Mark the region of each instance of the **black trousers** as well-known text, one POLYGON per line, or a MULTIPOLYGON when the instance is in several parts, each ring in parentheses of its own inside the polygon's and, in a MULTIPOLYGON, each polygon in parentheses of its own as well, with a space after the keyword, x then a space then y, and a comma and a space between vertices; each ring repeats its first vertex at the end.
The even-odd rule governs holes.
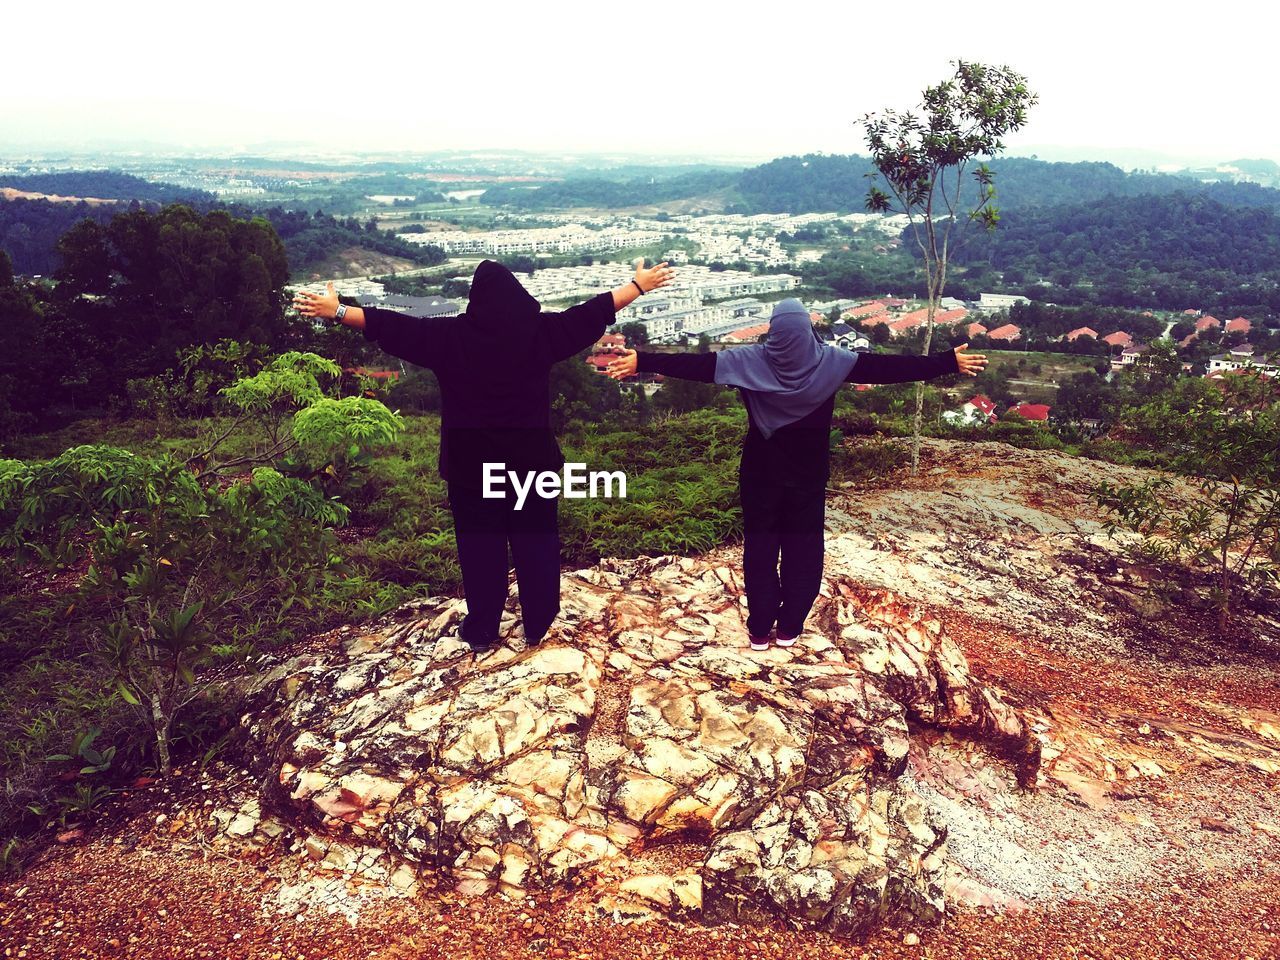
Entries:
POLYGON ((745 468, 740 473, 740 491, 744 522, 744 579, 748 605, 748 631, 754 637, 766 637, 775 626, 780 634, 799 635, 820 589, 824 562, 825 482, 788 483, 762 471, 745 468))
POLYGON ((498 640, 500 622, 508 591, 508 546, 513 559, 526 642, 540 642, 560 610, 560 543, 558 533, 558 497, 541 498, 531 488, 521 510, 515 510, 516 499, 508 484, 505 499, 484 499, 479 489, 449 483, 449 496, 468 612, 462 624, 462 637, 474 645, 492 645, 498 640))

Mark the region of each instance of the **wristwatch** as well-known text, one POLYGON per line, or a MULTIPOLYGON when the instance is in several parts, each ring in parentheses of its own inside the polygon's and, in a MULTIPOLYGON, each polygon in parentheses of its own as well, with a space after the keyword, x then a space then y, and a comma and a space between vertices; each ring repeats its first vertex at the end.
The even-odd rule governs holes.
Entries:
POLYGON ((340 322, 343 320, 347 311, 347 305, 339 303, 335 315, 335 319, 340 322))

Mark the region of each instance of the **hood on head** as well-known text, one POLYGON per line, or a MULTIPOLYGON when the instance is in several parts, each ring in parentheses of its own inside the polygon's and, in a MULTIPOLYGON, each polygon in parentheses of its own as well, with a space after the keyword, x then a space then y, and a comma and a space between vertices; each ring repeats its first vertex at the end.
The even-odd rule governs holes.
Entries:
POLYGON ((822 345, 815 334, 809 312, 798 299, 788 298, 777 303, 771 315, 767 339, 764 345, 766 357, 778 376, 783 379, 805 377, 819 363, 822 345))
POLYGON ((473 275, 466 314, 471 321, 487 327, 497 327, 524 322, 537 316, 541 309, 540 304, 521 284, 510 270, 496 261, 486 260, 480 263, 473 275))

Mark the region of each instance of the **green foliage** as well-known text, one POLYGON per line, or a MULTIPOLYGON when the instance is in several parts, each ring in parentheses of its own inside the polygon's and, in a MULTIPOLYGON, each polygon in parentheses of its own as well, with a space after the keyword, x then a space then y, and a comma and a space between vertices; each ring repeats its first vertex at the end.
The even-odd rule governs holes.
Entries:
POLYGON ((183 465, 171 460, 142 457, 109 446, 76 447, 50 462, 7 469, 0 493, 0 544, 20 561, 33 554, 49 566, 65 565, 87 554, 92 558, 76 592, 79 603, 92 612, 100 631, 94 653, 108 682, 152 723, 162 768, 169 765, 169 729, 176 711, 200 694, 195 671, 212 657, 215 637, 245 624, 260 625, 263 611, 256 605, 267 595, 277 603, 277 618, 296 602, 307 603, 333 546, 329 526, 344 521, 347 511, 311 486, 267 468, 255 469, 250 480, 223 489, 203 486, 183 465))
POLYGON ((65 826, 66 818, 71 815, 90 813, 115 792, 110 787, 86 783, 77 783, 71 794, 59 796, 57 801, 62 809, 61 820, 65 826))
POLYGON ((18 837, 10 837, 0 843, 0 877, 19 876, 23 868, 21 857, 23 842, 18 837))
POLYGON ((294 351, 280 355, 256 375, 242 379, 219 391, 229 404, 242 412, 260 415, 282 408, 291 410, 320 400, 324 394, 319 378, 340 376, 341 371, 337 364, 315 354, 294 351))
POLYGON ((1218 628, 1224 632, 1241 589, 1248 584, 1273 595, 1280 582, 1280 418, 1280 400, 1272 382, 1256 375, 1228 378, 1220 383, 1189 378, 1161 388, 1125 414, 1134 442, 1160 453, 1173 470, 1191 479, 1202 495, 1199 499, 1178 494, 1171 476, 1164 475, 1131 485, 1098 484, 1094 492, 1099 503, 1109 513, 1108 532, 1126 528, 1141 534, 1141 552, 1160 561, 1178 561, 1213 575, 1207 597, 1218 612, 1218 628))
POLYGON ((957 262, 976 267, 986 266, 1028 279, 1021 292, 1061 304, 1100 304, 1134 308, 1155 307, 1178 311, 1189 306, 1238 313, 1280 311, 1280 290, 1274 278, 1274 265, 1280 257, 1280 209, 1232 206, 1187 183, 1183 191, 1167 195, 1109 198, 1106 203, 1073 204, 1011 211, 997 234, 977 238, 956 256, 957 262))
POLYGON ((433 372, 427 369, 411 365, 408 371, 393 382, 387 392, 387 401, 393 409, 410 411, 418 413, 436 412, 440 411, 440 392, 438 380, 433 372))
MULTIPOLYGON (((865 116, 866 138, 875 170, 888 188, 889 194, 874 185, 868 190, 866 208, 882 213, 897 209, 913 217, 924 217, 924 230, 932 237, 933 217, 946 217, 945 232, 957 219, 980 220, 990 228, 1000 218, 994 204, 994 173, 982 163, 971 172, 977 190, 970 209, 966 209, 964 173, 972 159, 996 155, 1003 149, 1003 137, 1025 125, 1029 108, 1038 100, 1022 76, 1011 69, 957 61, 954 76, 924 90, 919 115, 891 110, 865 116)), ((945 254, 945 238, 942 247, 933 242, 925 256, 945 254)))
POLYGON ((100 727, 93 727, 76 735, 72 742, 70 753, 50 755, 47 759, 51 761, 68 761, 79 760, 84 764, 79 771, 83 775, 99 773, 109 770, 117 749, 114 745, 101 750, 97 749, 92 745, 102 732, 100 727))
MULTIPOLYGON (((338 366, 316 355, 292 352, 219 391, 242 416, 212 428, 206 449, 185 462, 167 454, 142 455, 104 444, 82 444, 44 462, 0 461, 0 563, 11 571, 35 563, 53 573, 69 567, 80 571, 64 619, 74 614, 73 635, 83 640, 87 677, 151 729, 160 769, 169 770, 174 724, 185 707, 208 693, 203 669, 219 660, 243 658, 256 640, 266 640, 313 606, 335 575, 336 540, 331 529, 346 522, 350 510, 295 473, 300 464, 340 484, 351 481, 352 467, 367 462, 370 450, 395 438, 402 420, 372 397, 328 397, 321 381, 337 378, 338 366), (238 432, 251 423, 264 424, 270 444, 245 446, 238 432), (228 455, 221 449, 234 433, 242 451, 228 455), (240 470, 229 482, 220 475, 240 470)), ((117 747, 95 748, 96 730, 64 756, 80 755, 88 767, 109 767, 117 747)), ((28 733, 34 743, 49 738, 47 726, 39 717, 28 733)), ((31 749, 14 747, 24 757, 31 749)))
POLYGON ((266 360, 268 349, 259 344, 223 339, 214 344, 203 344, 177 351, 178 366, 155 376, 130 380, 126 387, 132 411, 135 415, 160 418, 167 421, 182 417, 196 417, 209 416, 219 411, 219 395, 225 387, 258 371, 266 360))
POLYGON ((345 474, 347 467, 373 449, 394 440, 403 427, 403 420, 379 401, 365 397, 348 397, 340 399, 322 398, 314 401, 298 412, 293 420, 292 433, 304 460, 312 467, 327 467, 337 474, 345 474))
POLYGON ((881 480, 903 467, 909 465, 910 457, 909 449, 899 439, 877 435, 862 437, 846 442, 843 438, 843 433, 837 429, 835 433, 831 464, 831 482, 836 483, 865 483, 869 481, 881 480))

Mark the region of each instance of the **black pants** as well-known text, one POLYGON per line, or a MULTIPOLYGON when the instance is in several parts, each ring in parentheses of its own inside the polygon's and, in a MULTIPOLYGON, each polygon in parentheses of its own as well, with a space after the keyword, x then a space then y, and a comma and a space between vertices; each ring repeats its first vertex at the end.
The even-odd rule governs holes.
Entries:
POLYGON ((767 636, 776 625, 779 634, 799 635, 820 589, 824 562, 825 483, 787 484, 764 472, 745 469, 740 474, 740 488, 744 522, 744 577, 748 606, 748 632, 755 637, 767 636))
POLYGON ((558 532, 558 497, 541 498, 531 489, 520 511, 515 509, 516 498, 508 486, 505 499, 485 499, 478 489, 449 484, 449 496, 468 612, 462 626, 462 637, 476 647, 497 643, 501 618, 508 591, 508 544, 514 561, 525 639, 532 644, 542 639, 560 610, 560 546, 558 532))

